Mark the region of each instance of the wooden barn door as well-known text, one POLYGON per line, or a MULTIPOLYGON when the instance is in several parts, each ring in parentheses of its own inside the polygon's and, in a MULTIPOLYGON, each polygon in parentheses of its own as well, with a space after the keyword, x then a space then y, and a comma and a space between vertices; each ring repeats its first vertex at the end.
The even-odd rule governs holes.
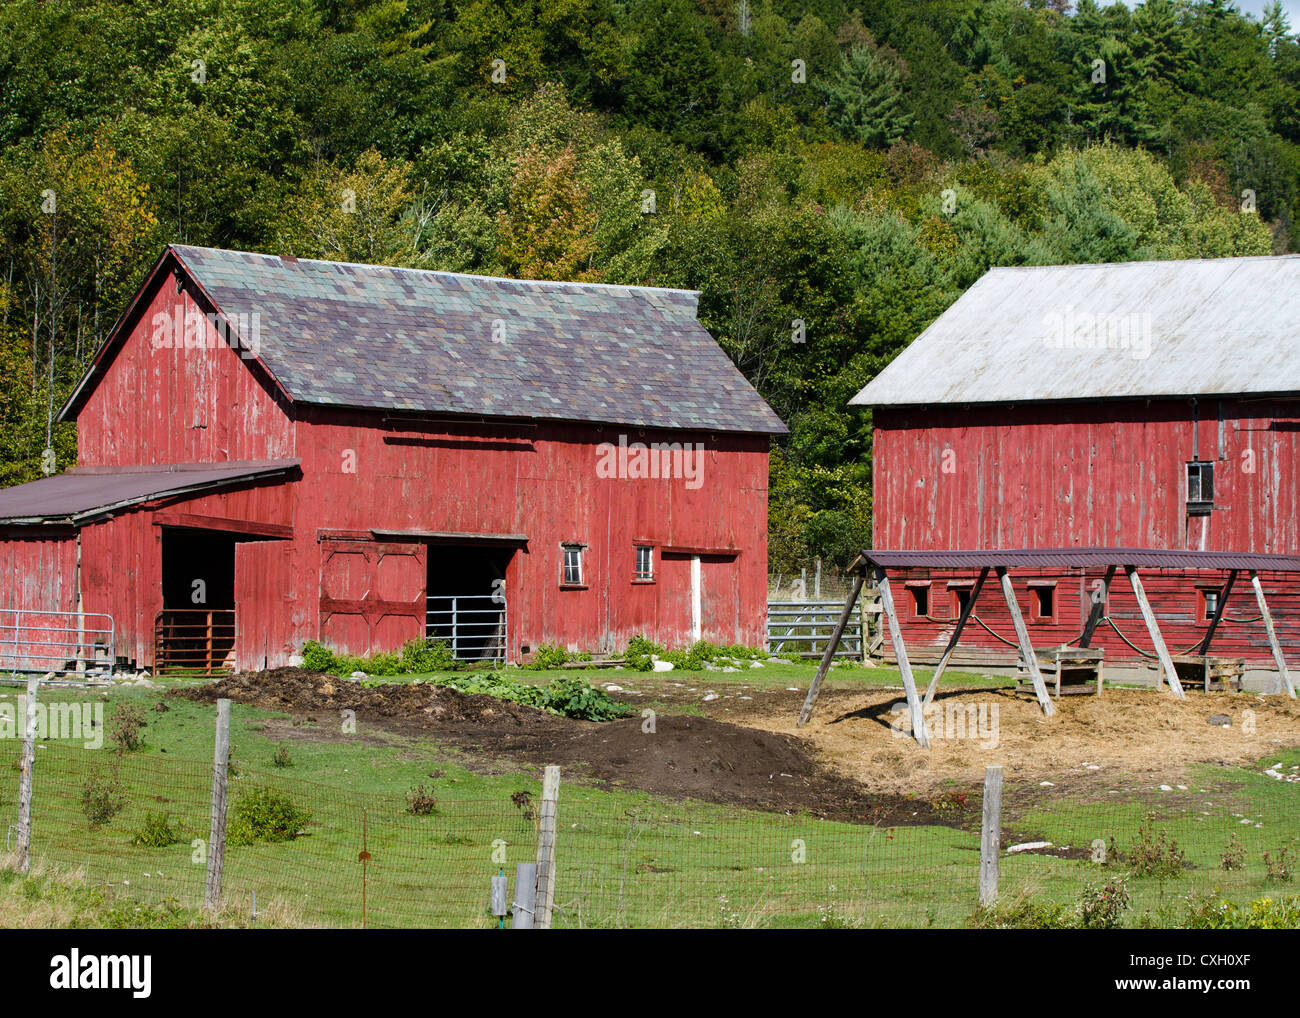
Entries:
POLYGON ((383 542, 361 539, 325 539, 321 543, 320 641, 338 651, 357 654, 396 650, 409 640, 424 638, 426 614, 427 546, 421 543, 383 542))
POLYGON ((737 642, 739 609, 738 571, 735 557, 703 555, 698 557, 700 566, 699 603, 699 626, 701 638, 716 645, 726 645, 737 642))
POLYGON ((285 665, 290 655, 296 652, 296 629, 294 616, 297 602, 293 596, 291 567, 293 543, 288 540, 259 540, 238 542, 235 547, 235 663, 238 670, 257 670, 285 665))

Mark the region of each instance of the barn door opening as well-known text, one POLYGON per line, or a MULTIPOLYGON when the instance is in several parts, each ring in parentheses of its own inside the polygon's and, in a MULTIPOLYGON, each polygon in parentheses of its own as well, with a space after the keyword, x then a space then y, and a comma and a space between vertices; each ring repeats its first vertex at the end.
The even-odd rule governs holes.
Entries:
POLYGON ((504 661, 507 653, 507 598, 504 578, 515 548, 484 545, 429 545, 428 563, 426 634, 429 639, 446 641, 456 659, 471 662, 504 661))
POLYGON ((200 671, 207 674, 229 667, 235 641, 235 534, 197 529, 163 527, 161 538, 163 608, 155 620, 155 672, 200 671))

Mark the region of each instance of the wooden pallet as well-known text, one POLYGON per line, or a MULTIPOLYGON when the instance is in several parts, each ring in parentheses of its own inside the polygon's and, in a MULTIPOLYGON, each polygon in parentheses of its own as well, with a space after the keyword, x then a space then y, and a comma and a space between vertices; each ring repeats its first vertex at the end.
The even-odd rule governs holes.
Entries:
POLYGON ((1245 668, 1245 659, 1188 654, 1173 656, 1174 666, 1180 681, 1186 687, 1201 687, 1205 692, 1216 691, 1240 691, 1245 668))
MULTIPOLYGON (((1103 663, 1104 659, 1104 648, 1079 648, 1068 646, 1046 648, 1035 648, 1035 654, 1045 681, 1053 690, 1055 696, 1095 693, 1100 696, 1104 687, 1103 663)), ((1032 681, 1022 661, 1018 661, 1017 690, 1033 692, 1032 681)))

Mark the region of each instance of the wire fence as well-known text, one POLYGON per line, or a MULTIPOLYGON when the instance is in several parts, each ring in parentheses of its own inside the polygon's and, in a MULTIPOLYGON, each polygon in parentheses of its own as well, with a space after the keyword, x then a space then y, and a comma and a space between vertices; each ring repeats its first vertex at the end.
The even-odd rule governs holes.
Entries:
MULTIPOLYGON (((912 819, 895 810, 884 820, 847 823, 703 804, 641 800, 565 785, 560 796, 556 830, 555 928, 960 926, 970 922, 979 896, 980 796, 949 795, 912 819)), ((286 774, 236 766, 230 777, 223 904, 291 926, 490 928, 499 923, 488 910, 490 878, 537 859, 539 804, 535 780, 494 798, 412 800, 322 785, 286 774), (292 805, 288 841, 241 840, 251 803, 292 805)), ((1288 890, 1300 849, 1299 784, 1295 795, 1267 798, 1278 807, 1245 809, 1231 795, 1176 788, 1161 801, 1048 799, 1008 786, 1002 826, 1000 901, 1025 896, 1072 905, 1090 885, 1124 880, 1132 897, 1129 916, 1174 925, 1190 896, 1216 892, 1239 904, 1288 890)), ((156 753, 119 754, 51 740, 38 748, 34 769, 32 856, 139 903, 203 905, 212 782, 212 763, 156 753)), ((17 814, 20 741, 0 739, 0 813, 11 826, 17 814)))

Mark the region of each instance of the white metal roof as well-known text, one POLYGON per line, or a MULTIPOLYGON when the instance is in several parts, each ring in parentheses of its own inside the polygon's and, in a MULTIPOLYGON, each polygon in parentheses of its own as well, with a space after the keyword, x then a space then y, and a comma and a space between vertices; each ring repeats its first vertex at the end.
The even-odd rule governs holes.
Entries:
POLYGON ((850 401, 855 405, 878 406, 1208 396, 1300 392, 1300 255, 991 269, 850 401))

